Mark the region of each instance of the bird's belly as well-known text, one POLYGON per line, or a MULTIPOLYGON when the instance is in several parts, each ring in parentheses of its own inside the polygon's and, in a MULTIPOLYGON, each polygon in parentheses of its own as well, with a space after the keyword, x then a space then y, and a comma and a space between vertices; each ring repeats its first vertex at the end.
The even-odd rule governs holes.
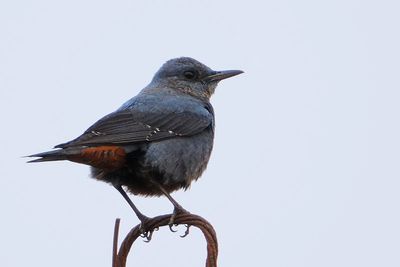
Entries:
POLYGON ((178 137, 148 144, 141 149, 128 153, 125 166, 115 170, 109 170, 92 167, 92 177, 116 185, 124 185, 131 193, 149 196, 160 195, 162 194, 158 187, 155 183, 160 184, 166 191, 171 192, 180 189, 187 189, 190 185, 192 181, 197 180, 205 169, 209 160, 213 145, 213 132, 210 130, 194 136, 188 137, 178 137))
POLYGON ((153 177, 156 179, 163 185, 167 187, 174 185, 181 185, 180 187, 187 188, 193 180, 197 180, 205 169, 208 163, 212 149, 213 143, 212 132, 203 132, 203 133, 195 136, 170 139, 159 142, 153 143, 147 149, 144 159, 144 166, 151 168, 161 175, 161 177, 153 177))

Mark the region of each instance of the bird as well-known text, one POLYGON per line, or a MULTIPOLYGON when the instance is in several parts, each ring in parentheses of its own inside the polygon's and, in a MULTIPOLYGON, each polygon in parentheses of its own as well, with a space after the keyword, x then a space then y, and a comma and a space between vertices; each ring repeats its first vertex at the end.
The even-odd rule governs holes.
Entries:
POLYGON ((187 211, 169 194, 180 189, 187 190, 192 182, 197 180, 206 168, 213 148, 215 125, 214 109, 209 100, 220 81, 244 73, 240 70, 215 71, 195 59, 188 57, 180 57, 166 61, 156 73, 150 83, 135 96, 127 101, 115 111, 101 118, 91 126, 81 135, 71 141, 57 145, 50 151, 35 154, 27 156, 38 158, 27 162, 32 163, 64 160, 89 165, 91 169, 91 177, 108 183, 117 189, 131 207, 143 225, 149 219, 134 204, 127 193, 143 196, 166 196, 174 206, 173 215, 187 211))

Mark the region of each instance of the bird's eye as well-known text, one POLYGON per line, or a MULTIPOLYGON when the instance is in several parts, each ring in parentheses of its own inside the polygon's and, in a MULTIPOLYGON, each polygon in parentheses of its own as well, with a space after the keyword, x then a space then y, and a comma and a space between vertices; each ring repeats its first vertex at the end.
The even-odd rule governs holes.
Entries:
POLYGON ((196 76, 196 75, 194 71, 185 71, 183 74, 185 78, 191 80, 195 78, 196 76))

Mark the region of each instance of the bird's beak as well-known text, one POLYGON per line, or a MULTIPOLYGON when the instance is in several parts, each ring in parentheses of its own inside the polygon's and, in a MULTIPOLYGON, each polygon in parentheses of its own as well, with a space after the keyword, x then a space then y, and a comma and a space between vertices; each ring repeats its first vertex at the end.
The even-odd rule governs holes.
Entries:
POLYGON ((214 73, 206 77, 205 80, 208 82, 216 81, 220 81, 224 79, 232 77, 240 74, 244 72, 240 70, 226 70, 224 71, 217 71, 214 73))

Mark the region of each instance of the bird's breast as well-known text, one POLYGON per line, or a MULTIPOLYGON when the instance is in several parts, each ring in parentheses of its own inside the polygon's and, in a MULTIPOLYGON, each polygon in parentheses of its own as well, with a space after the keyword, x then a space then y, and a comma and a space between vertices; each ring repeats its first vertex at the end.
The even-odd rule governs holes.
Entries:
POLYGON ((163 174, 162 183, 167 184, 179 183, 186 182, 187 186, 189 185, 191 181, 198 179, 207 166, 213 146, 213 129, 210 128, 197 135, 186 137, 180 137, 161 141, 150 144, 146 152, 144 164, 157 171, 158 172, 163 174))

